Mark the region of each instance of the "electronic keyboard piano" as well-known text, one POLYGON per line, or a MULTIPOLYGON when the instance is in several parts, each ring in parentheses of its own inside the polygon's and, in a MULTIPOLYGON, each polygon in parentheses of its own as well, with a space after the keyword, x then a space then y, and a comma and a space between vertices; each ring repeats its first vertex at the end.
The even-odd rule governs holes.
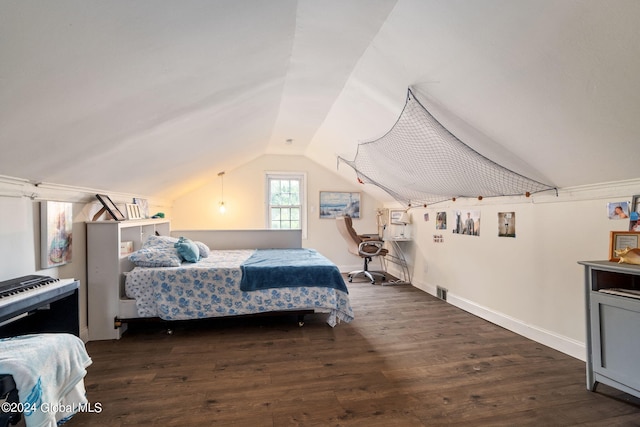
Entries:
POLYGON ((71 333, 78 336, 79 332, 78 294, 79 282, 73 279, 56 279, 46 276, 31 275, 0 282, 0 337, 14 336, 28 333, 61 332, 71 333))
MULTIPOLYGON (((79 321, 78 296, 79 282, 73 279, 56 279, 46 276, 31 275, 0 282, 0 338, 36 333, 58 332, 63 333, 69 333, 79 336, 79 321)), ((18 392, 13 377, 0 371, 0 400, 15 404, 19 402, 18 392)), ((16 424, 22 417, 20 411, 5 411, 3 407, 0 411, 0 427, 16 424)))

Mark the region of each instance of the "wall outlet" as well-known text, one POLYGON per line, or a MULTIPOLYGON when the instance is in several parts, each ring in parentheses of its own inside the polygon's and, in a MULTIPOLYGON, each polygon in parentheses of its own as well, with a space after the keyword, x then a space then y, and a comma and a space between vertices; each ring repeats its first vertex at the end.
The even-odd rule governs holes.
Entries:
POLYGON ((447 294, 448 290, 439 286, 437 286, 437 297, 445 301, 447 300, 447 294))

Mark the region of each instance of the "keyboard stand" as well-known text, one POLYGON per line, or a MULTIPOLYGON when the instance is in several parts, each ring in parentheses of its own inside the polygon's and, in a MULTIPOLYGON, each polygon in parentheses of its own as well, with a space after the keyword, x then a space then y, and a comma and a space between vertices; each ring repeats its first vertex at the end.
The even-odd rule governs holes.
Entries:
MULTIPOLYGON (((17 403, 19 402, 18 391, 14 380, 12 376, 7 374, 0 374, 0 402, 17 403)), ((5 427, 17 424, 21 418, 21 412, 17 411, 5 412, 0 408, 0 427, 5 427)))

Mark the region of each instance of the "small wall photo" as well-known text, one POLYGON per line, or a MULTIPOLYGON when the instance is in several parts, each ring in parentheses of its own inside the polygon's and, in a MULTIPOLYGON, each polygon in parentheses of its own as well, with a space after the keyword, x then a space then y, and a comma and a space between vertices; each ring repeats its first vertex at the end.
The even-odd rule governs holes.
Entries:
POLYGON ((629 219, 629 203, 626 201, 619 202, 615 202, 609 203, 607 205, 608 218, 612 220, 619 219, 629 219))
POLYGON ((515 212, 498 212, 498 237, 516 237, 515 216, 515 212))
POLYGON ((447 217, 446 212, 437 212, 436 217, 436 229, 441 230, 446 230, 447 228, 447 217))

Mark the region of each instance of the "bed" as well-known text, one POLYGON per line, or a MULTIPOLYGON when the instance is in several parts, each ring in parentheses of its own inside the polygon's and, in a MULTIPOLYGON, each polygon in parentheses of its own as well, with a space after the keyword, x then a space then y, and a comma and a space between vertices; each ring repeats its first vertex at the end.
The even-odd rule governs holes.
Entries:
MULTIPOLYGON (((135 300, 138 318, 158 318, 171 321, 270 313, 326 313, 326 323, 333 327, 340 322, 351 322, 353 315, 347 288, 337 266, 313 249, 297 248, 213 250, 203 243, 184 238, 150 236, 141 250, 131 255, 130 259, 136 266, 125 276, 125 292, 127 297, 135 300), (199 256, 194 258, 189 250, 183 251, 181 246, 174 246, 185 241, 199 256)), ((133 319, 120 319, 129 322, 133 319)))

